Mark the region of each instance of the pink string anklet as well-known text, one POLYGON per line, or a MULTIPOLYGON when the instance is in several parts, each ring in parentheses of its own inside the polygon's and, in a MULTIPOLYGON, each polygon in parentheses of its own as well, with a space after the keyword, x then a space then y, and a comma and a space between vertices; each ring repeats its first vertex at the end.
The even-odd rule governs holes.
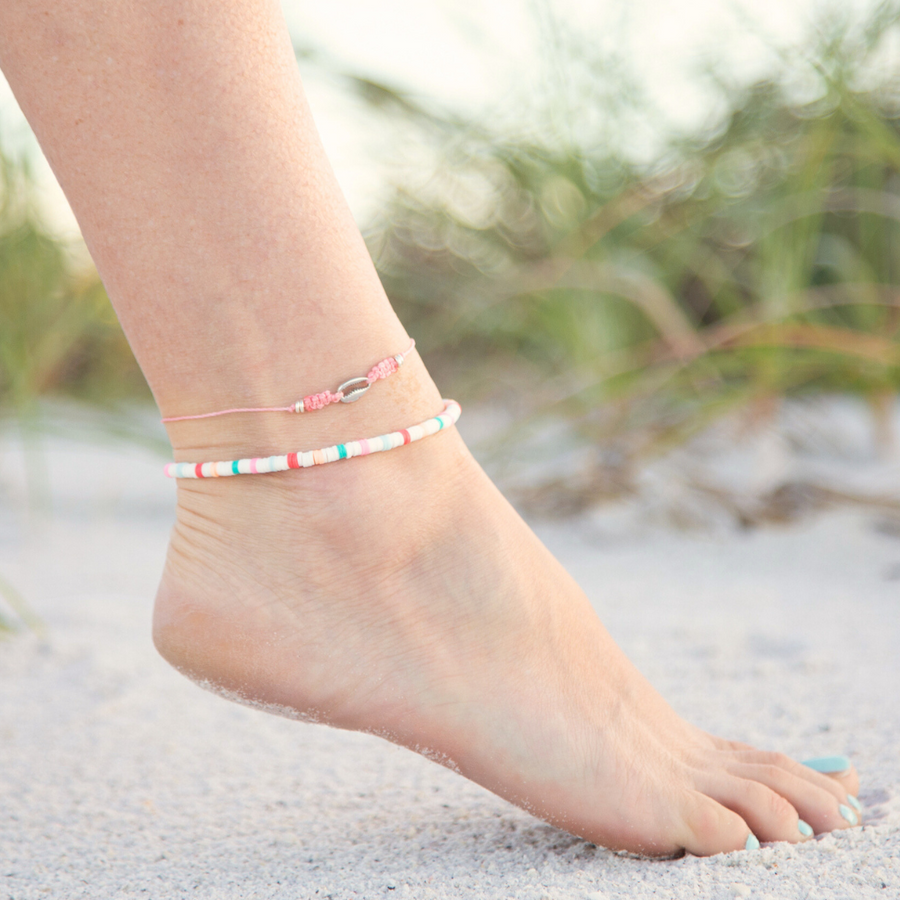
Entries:
POLYGON ((386 378, 398 370, 415 346, 415 341, 411 340, 409 347, 402 353, 384 359, 371 368, 367 375, 350 379, 339 386, 335 392, 325 391, 307 396, 289 406, 256 408, 234 408, 204 414, 166 417, 160 420, 164 423, 209 418, 234 413, 269 412, 284 412, 301 413, 321 409, 328 405, 338 402, 349 403, 359 400, 375 381, 386 378))
POLYGON ((311 451, 302 451, 264 458, 251 458, 228 461, 197 463, 168 463, 164 468, 165 476, 172 478, 205 478, 249 474, 263 474, 319 465, 393 449, 422 439, 456 423, 461 413, 461 406, 455 400, 444 400, 444 409, 442 413, 417 425, 378 437, 349 442, 311 451))

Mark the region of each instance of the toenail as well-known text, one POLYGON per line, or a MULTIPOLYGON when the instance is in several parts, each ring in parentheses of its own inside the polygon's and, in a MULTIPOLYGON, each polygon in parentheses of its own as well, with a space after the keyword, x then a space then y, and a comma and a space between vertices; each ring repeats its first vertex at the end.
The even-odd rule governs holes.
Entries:
POLYGON ((745 850, 756 850, 760 848, 760 842, 752 832, 748 836, 745 845, 745 850))
POLYGON ((828 774, 835 774, 845 772, 851 768, 851 761, 845 756, 828 756, 826 757, 818 757, 805 760, 802 764, 821 773, 828 774))
POLYGON ((798 820, 798 829, 804 837, 812 837, 814 833, 812 827, 807 823, 801 819, 802 820, 798 820))
POLYGON ((847 797, 847 801, 858 813, 862 813, 862 805, 858 799, 852 795, 848 794, 847 797))
POLYGON ((858 818, 855 812, 846 805, 841 804, 839 807, 839 811, 843 818, 852 825, 858 825, 858 818))

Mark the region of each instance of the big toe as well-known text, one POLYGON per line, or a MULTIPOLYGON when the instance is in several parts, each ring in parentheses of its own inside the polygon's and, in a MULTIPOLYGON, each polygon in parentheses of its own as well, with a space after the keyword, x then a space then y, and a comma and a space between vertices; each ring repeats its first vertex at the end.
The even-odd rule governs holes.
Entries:
POLYGON ((851 799, 851 804, 859 813, 860 809, 858 802, 855 802, 859 792, 859 779, 857 771, 848 757, 838 755, 818 757, 804 760, 802 764, 815 771, 826 775, 834 781, 838 783, 851 799))

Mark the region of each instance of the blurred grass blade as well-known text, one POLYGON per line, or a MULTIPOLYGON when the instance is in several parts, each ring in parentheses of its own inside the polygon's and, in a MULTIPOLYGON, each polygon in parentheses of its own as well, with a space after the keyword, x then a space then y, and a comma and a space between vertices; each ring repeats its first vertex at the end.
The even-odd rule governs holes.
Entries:
MULTIPOLYGON (((45 630, 44 623, 31 609, 24 597, 10 582, 0 575, 0 596, 14 612, 20 623, 38 635, 44 634, 45 630)), ((0 630, 10 632, 18 630, 18 625, 16 621, 0 613, 0 630)))

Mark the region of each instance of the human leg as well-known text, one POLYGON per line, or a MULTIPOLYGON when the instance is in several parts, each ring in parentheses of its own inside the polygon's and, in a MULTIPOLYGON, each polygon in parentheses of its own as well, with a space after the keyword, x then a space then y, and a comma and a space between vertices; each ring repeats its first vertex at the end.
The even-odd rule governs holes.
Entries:
MULTIPOLYGON (((710 737, 681 721, 617 649, 578 588, 485 477, 454 430, 391 453, 296 473, 180 483, 176 525, 157 601, 154 634, 162 654, 185 673, 236 697, 343 727, 373 732, 456 765, 463 774, 561 826, 605 845, 658 855, 685 848, 701 854, 742 848, 751 829, 763 840, 802 840, 798 817, 819 831, 848 826, 840 811, 845 786, 783 758, 710 737)), ((0 11, 0 61, 66 192, 133 348, 165 417, 235 406, 280 405, 364 371, 372 362, 405 348, 408 339, 387 301, 316 135, 276 4, 162 1, 144 5, 73 0, 45 13, 31 1, 7 0, 0 11)), ((391 431, 438 413, 441 398, 416 354, 360 403, 298 416, 273 414, 173 423, 168 428, 177 460, 197 461, 268 455, 391 431)))

